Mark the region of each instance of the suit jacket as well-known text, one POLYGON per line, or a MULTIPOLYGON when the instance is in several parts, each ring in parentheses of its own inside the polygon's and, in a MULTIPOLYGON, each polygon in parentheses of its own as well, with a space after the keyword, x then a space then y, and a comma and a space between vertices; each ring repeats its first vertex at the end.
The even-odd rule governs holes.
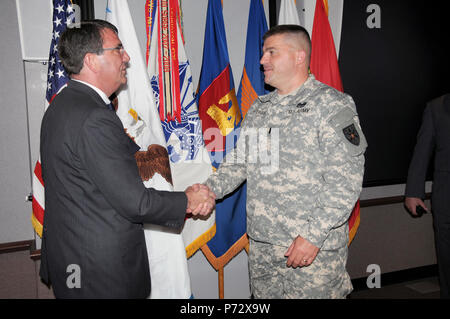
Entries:
POLYGON ((435 99, 428 103, 423 115, 422 124, 417 137, 417 141, 409 168, 405 194, 408 197, 413 197, 424 198, 425 194, 425 184, 426 174, 430 160, 434 154, 433 191, 432 199, 433 205, 433 211, 440 211, 449 207, 450 197, 450 97, 450 93, 435 99))
POLYGON ((56 298, 146 298, 150 292, 150 274, 142 223, 150 223, 180 229, 184 222, 187 200, 184 192, 169 192, 147 189, 143 184, 133 155, 139 148, 125 133, 121 122, 114 112, 109 110, 101 98, 92 88, 75 81, 69 81, 68 86, 55 97, 44 116, 41 129, 41 149, 42 175, 45 186, 45 216, 44 220, 40 275, 45 282, 51 281, 56 298))

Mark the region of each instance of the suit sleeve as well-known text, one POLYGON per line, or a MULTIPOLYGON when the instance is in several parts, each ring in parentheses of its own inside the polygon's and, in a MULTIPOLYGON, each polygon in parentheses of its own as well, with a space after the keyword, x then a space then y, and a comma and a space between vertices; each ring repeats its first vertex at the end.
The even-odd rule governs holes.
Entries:
POLYGON ((135 148, 125 133, 121 122, 115 114, 107 110, 99 109, 93 111, 85 122, 79 137, 78 148, 81 160, 89 175, 100 191, 117 213, 134 223, 150 223, 178 229, 183 225, 188 201, 184 192, 176 192, 158 191, 154 189, 145 187, 139 174, 134 156, 135 148))
POLYGON ((425 108, 423 115, 421 127, 417 136, 417 141, 409 167, 407 181, 405 192, 405 196, 410 197, 425 198, 425 181, 430 159, 433 153, 435 145, 435 132, 431 104, 425 108))

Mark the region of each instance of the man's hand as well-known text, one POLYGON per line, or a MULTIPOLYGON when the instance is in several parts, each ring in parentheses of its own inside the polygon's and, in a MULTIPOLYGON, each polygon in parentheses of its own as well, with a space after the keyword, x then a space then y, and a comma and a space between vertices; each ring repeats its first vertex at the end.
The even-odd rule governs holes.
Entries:
POLYGON ((301 266, 299 267, 309 266, 315 259, 319 251, 319 248, 312 244, 308 241, 300 236, 298 236, 293 242, 286 252, 284 257, 288 257, 286 266, 295 268, 301 266))
POLYGON ((211 212, 215 205, 215 201, 216 195, 205 185, 199 184, 195 184, 188 187, 185 191, 188 201, 186 212, 195 215, 199 215, 206 216, 211 212))
POLYGON ((406 197, 405 200, 405 204, 406 208, 410 211, 413 216, 418 216, 418 214, 416 211, 416 207, 419 206, 423 207, 428 213, 428 209, 425 204, 420 198, 412 197, 406 197))

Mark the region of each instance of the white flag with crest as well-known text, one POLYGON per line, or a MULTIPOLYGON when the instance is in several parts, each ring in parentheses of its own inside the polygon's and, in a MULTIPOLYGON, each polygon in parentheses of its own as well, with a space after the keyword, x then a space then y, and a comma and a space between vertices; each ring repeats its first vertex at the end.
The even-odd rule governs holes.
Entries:
MULTIPOLYGON (((156 103, 159 107, 161 121, 169 153, 174 189, 181 190, 192 184, 205 182, 212 172, 212 168, 209 155, 204 145, 198 109, 194 93, 192 78, 189 62, 184 47, 182 33, 179 23, 180 19, 178 3, 174 1, 148 1, 146 5, 148 36, 148 71, 156 103), (166 74, 170 74, 169 79, 163 83, 172 89, 172 95, 179 94, 179 98, 175 96, 168 97, 162 93, 160 80, 169 78, 159 74, 162 69, 162 64, 163 59, 170 66, 170 70, 164 70, 166 74), (175 119, 166 119, 163 105, 169 98, 180 103, 173 111, 174 113, 178 110, 179 117, 172 114, 175 119), (172 58, 172 51, 177 53, 177 59, 170 59, 171 63, 161 57, 163 49, 173 50, 164 54, 172 58), (173 23, 160 24, 163 18, 161 13, 169 12, 170 16, 168 20, 173 23), (171 42, 166 46, 162 45, 163 37, 168 34, 167 39, 176 38, 176 42, 171 42)), ((215 234, 215 210, 207 218, 188 218, 186 222, 182 233, 188 258, 209 241, 215 234)))
MULTIPOLYGON (((132 136, 143 152, 163 152, 167 157, 166 143, 154 100, 146 67, 141 51, 128 5, 127 0, 108 0, 106 12, 106 19, 118 28, 121 41, 130 58, 129 66, 127 70, 128 85, 118 95, 118 105, 117 114, 121 120, 128 134, 132 136)), ((182 235, 158 228, 153 225, 145 225, 144 230, 150 267, 151 283, 151 293, 150 298, 191 298, 190 278, 188 273, 187 262, 182 235)), ((144 183, 146 187, 150 187, 160 190, 174 191, 169 177, 157 172, 144 183)))

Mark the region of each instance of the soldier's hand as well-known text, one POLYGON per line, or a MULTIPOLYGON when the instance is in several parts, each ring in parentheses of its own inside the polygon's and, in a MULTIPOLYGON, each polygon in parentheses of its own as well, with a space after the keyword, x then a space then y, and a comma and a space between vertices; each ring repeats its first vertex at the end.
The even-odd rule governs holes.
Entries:
POLYGON ((288 257, 287 264, 286 262, 287 267, 291 267, 295 268, 301 266, 299 267, 309 266, 315 259, 319 251, 319 248, 312 244, 307 240, 300 236, 298 236, 293 242, 286 252, 284 257, 288 257))

